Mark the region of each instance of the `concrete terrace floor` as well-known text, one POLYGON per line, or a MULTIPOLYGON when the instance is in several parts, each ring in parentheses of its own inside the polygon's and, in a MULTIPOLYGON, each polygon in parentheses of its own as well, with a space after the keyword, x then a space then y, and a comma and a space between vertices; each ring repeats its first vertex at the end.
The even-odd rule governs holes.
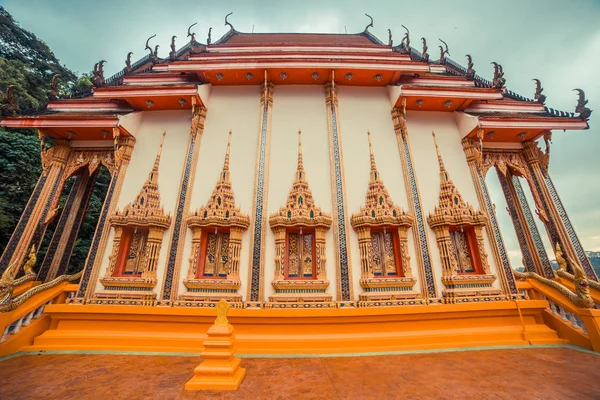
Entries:
POLYGON ((0 399, 252 399, 450 399, 600 399, 600 356, 566 348, 532 348, 528 349, 490 350, 379 356, 329 358, 243 359, 241 365, 247 368, 247 375, 237 392, 187 392, 183 390, 184 383, 191 378, 193 369, 200 361, 199 357, 92 354, 27 355, 0 361, 0 399))

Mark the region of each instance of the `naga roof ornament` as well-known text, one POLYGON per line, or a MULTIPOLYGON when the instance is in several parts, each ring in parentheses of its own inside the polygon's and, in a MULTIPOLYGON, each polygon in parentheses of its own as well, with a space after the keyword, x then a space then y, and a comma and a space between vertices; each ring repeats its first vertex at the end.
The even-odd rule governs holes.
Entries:
POLYGON ((131 63, 131 57, 134 53, 133 52, 129 52, 125 61, 126 65, 125 70, 126 73, 131 72, 132 68, 131 63))
POLYGON ((506 83, 506 79, 504 78, 504 74, 503 70, 502 65, 499 64, 495 62, 490 63, 495 66, 494 67, 494 75, 492 83, 493 87, 497 89, 502 89, 506 83))
POLYGON ((440 56, 439 63, 444 64, 446 63, 446 55, 450 56, 447 43, 441 39, 437 39, 444 44, 444 47, 440 46, 438 46, 440 50, 440 56))
POLYGON ((466 74, 466 77, 470 79, 473 79, 475 75, 475 71, 473 68, 474 64, 473 64, 471 55, 467 54, 466 57, 468 62, 466 74))
POLYGON ((176 49, 175 40, 177 37, 178 36, 173 35, 171 40, 171 44, 170 46, 171 50, 169 54, 169 59, 171 60, 175 60, 176 58, 177 53, 176 49))
POLYGON ((543 90, 544 90, 541 86, 541 81, 538 79, 534 79, 532 80, 536 82, 536 89, 535 93, 534 98, 538 103, 543 104, 545 103, 546 97, 546 96, 542 94, 543 90))
POLYGON ((228 21, 228 17, 234 13, 232 12, 231 12, 225 16, 225 25, 230 27, 230 31, 235 31, 235 29, 233 25, 228 21))
POLYGON ((364 31, 365 33, 368 32, 369 27, 374 27, 373 20, 373 18, 369 15, 365 13, 366 16, 370 19, 370 23, 365 27, 364 31))
POLYGON ((581 89, 575 88, 577 89, 573 89, 573 91, 577 91, 579 96, 578 98, 578 102, 575 109, 575 113, 578 113, 580 118, 584 120, 588 120, 591 115, 592 111, 590 108, 586 107, 587 104, 589 100, 585 100, 585 92, 581 89))
POLYGON ((429 60, 429 55, 427 52, 428 48, 426 38, 424 37, 421 38, 422 42, 422 57, 425 62, 428 62, 429 60))
POLYGON ((409 54, 411 53, 410 40, 410 34, 409 30, 406 26, 402 25, 401 25, 406 31, 406 32, 403 37, 401 43, 405 51, 409 54))

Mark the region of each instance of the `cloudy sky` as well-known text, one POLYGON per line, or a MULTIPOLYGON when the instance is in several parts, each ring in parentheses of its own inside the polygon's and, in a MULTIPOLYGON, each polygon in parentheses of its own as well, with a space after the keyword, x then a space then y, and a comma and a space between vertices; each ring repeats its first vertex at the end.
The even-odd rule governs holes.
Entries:
MULTIPOLYGON (((239 32, 292 32, 353 33, 362 31, 368 22, 364 12, 374 17, 373 33, 383 40, 387 40, 387 29, 391 27, 397 44, 403 33, 402 24, 410 28, 413 45, 417 45, 421 36, 427 37, 432 58, 436 58, 437 39, 442 37, 449 45, 451 58, 462 63, 466 53, 472 54, 477 74, 490 79, 493 71, 490 61, 498 61, 503 65, 508 88, 531 98, 534 92, 533 78, 541 79, 548 106, 573 112, 577 98, 573 88, 584 88, 592 108, 597 110, 590 119, 591 129, 586 131, 554 132, 550 173, 575 227, 586 249, 600 251, 600 80, 597 73, 600 62, 600 2, 579 0, 569 1, 542 0, 494 1, 387 1, 281 1, 240 1, 88 0, 0 0, 0 5, 4 6, 24 28, 33 32, 50 46, 62 63, 74 71, 87 72, 100 58, 108 61, 105 69, 109 75, 122 69, 127 52, 134 51, 134 60, 144 55, 144 42, 150 35, 157 34, 152 44, 160 44, 160 56, 167 57, 171 35, 177 35, 180 45, 184 44, 187 26, 198 21, 194 28, 198 41, 204 41, 209 27, 213 27, 212 40, 217 39, 229 29, 223 25, 225 14, 233 11, 230 21, 239 32)), ((488 178, 513 264, 521 265, 518 247, 495 175, 489 173, 488 178)))

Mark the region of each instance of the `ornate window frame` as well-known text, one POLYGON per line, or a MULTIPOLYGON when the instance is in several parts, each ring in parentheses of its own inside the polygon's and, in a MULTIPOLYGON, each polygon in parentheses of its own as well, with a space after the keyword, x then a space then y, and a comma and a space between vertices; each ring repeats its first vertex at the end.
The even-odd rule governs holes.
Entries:
POLYGON ((326 292, 329 282, 326 277, 326 240, 325 236, 332 223, 332 217, 315 205, 303 166, 301 135, 299 130, 298 135, 298 161, 295 180, 288 195, 286 205, 270 216, 269 223, 275 237, 275 275, 272 284, 276 294, 269 297, 269 302, 332 302, 332 296, 326 292), (312 278, 286 278, 288 238, 288 233, 301 229, 308 229, 314 231, 314 268, 316 272, 316 276, 312 278))
POLYGON ((492 286, 497 277, 491 273, 484 244, 483 227, 489 223, 487 216, 480 210, 476 210, 464 200, 451 179, 445 167, 434 133, 432 132, 434 142, 436 149, 440 171, 440 186, 439 201, 433 212, 428 215, 427 220, 435 234, 442 264, 442 275, 441 280, 445 287, 442 294, 444 303, 453 303, 461 301, 465 298, 498 295, 503 291, 492 286), (472 273, 457 273, 458 262, 454 254, 451 238, 451 232, 456 230, 467 231, 466 238, 469 244, 470 254, 477 270, 472 273))
POLYGON ((241 285, 239 273, 239 264, 243 232, 248 228, 250 221, 249 217, 236 206, 234 193, 232 189, 229 166, 230 162, 231 134, 230 130, 224 163, 221 173, 207 204, 192 212, 187 219, 187 224, 192 233, 192 249, 187 277, 183 282, 188 291, 179 295, 179 300, 193 302, 200 304, 208 302, 217 302, 221 299, 225 299, 236 307, 241 305, 242 297, 238 292, 241 285), (208 234, 215 232, 229 232, 229 241, 227 249, 229 269, 226 277, 209 277, 199 276, 201 270, 200 266, 205 253, 208 234))
POLYGON ((408 250, 408 231, 414 223, 414 218, 412 214, 406 212, 400 207, 394 204, 384 184, 376 165, 370 135, 368 131, 368 137, 370 157, 370 178, 364 206, 360 206, 360 211, 351 215, 351 225, 358 235, 361 266, 361 275, 360 284, 364 291, 359 296, 359 306, 371 305, 385 300, 412 299, 420 297, 419 293, 412 290, 417 278, 413 277, 408 250), (379 231, 389 231, 392 235, 396 252, 395 256, 396 270, 400 273, 396 276, 375 276, 372 243, 372 234, 379 231))
POLYGON ((107 290, 96 292, 97 298, 138 298, 142 300, 154 300, 157 294, 152 291, 157 282, 156 270, 164 233, 170 227, 171 219, 170 215, 164 213, 164 209, 160 204, 160 193, 158 185, 158 175, 160 160, 166 132, 164 132, 153 167, 135 200, 124 207, 122 211, 117 210, 109 219, 111 226, 115 230, 112 253, 109 257, 109 266, 105 276, 99 280, 107 290), (143 229, 148 232, 143 252, 144 257, 141 276, 122 276, 118 271, 122 270, 124 260, 118 256, 129 250, 122 247, 124 241, 127 237, 129 230, 143 229))

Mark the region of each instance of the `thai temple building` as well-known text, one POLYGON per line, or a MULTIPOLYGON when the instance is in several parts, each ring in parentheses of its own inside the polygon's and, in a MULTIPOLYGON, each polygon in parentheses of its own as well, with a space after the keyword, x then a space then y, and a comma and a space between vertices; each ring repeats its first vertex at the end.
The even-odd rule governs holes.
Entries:
POLYGON ((480 77, 469 54, 464 66, 450 59, 448 45, 404 36, 381 41, 368 30, 355 34, 241 33, 228 22, 229 31, 218 40, 198 40, 191 26, 184 44, 174 36, 168 56, 146 41, 146 55, 135 62, 129 52, 123 71, 105 78, 103 60, 94 67, 93 91, 82 98, 55 98, 39 115, 16 115, 0 120, 3 128, 36 128, 40 134, 43 171, 1 259, 0 356, 20 351, 89 349, 100 350, 198 352, 214 319, 216 303, 223 299, 231 306, 227 318, 236 331, 237 353, 263 355, 344 353, 481 346, 571 344, 600 352, 600 285, 548 172, 552 131, 588 129, 589 108, 581 89, 574 113, 547 108, 539 80, 530 99, 508 89, 501 64, 485 62, 492 81, 480 77), (78 274, 66 275, 66 269, 100 169, 106 169, 111 177, 87 259, 78 274), (498 217, 485 180, 499 179, 515 232, 501 232, 498 217), (511 265, 502 235, 517 234, 523 264, 511 265), (56 225, 46 255, 36 254, 51 222, 56 225), (63 205, 59 201, 69 179, 73 180, 63 205), (550 265, 556 258, 559 271, 550 265))

